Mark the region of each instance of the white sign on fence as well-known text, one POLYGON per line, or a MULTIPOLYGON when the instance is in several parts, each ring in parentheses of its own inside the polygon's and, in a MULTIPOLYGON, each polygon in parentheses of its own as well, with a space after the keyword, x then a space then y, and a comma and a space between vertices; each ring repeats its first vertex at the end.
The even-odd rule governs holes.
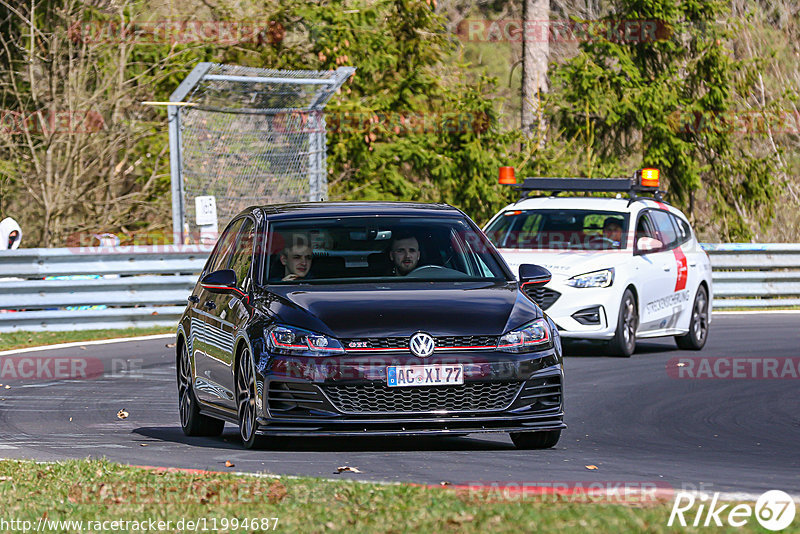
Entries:
POLYGON ((201 226, 217 226, 217 212, 215 198, 214 196, 199 196, 195 198, 196 225, 201 226))

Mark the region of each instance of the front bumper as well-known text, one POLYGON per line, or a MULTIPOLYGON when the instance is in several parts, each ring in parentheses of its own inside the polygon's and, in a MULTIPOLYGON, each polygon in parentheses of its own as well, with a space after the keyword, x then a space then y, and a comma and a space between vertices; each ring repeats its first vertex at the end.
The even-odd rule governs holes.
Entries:
POLYGON ((493 352, 476 352, 419 359, 407 353, 366 357, 345 355, 337 358, 299 358, 272 356, 259 367, 258 434, 275 436, 452 435, 472 433, 555 430, 563 428, 563 370, 560 356, 551 350, 522 355, 493 352), (458 386, 434 386, 389 388, 386 384, 386 366, 440 364, 463 364, 465 384, 458 386))
POLYGON ((563 338, 582 339, 609 340, 615 335, 619 311, 622 295, 621 286, 616 284, 606 288, 575 288, 567 285, 561 280, 554 277, 552 281, 544 286, 544 290, 551 290, 558 293, 558 297, 552 302, 546 302, 544 307, 534 295, 533 300, 537 302, 558 327, 560 333, 563 338), (589 309, 597 313, 598 321, 588 323, 579 321, 589 309))

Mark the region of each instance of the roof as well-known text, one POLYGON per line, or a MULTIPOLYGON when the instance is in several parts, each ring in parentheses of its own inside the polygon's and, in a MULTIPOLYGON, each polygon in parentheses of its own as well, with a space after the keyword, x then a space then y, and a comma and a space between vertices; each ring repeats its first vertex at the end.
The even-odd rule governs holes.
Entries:
POLYGON ((529 208, 550 209, 562 209, 566 208, 575 209, 588 209, 608 211, 634 212, 643 204, 640 200, 631 204, 629 198, 580 197, 551 196, 543 197, 527 198, 509 206, 509 208, 525 209, 529 208), (640 206, 633 206, 637 204, 640 206))
POLYGON ((527 198, 505 207, 502 211, 518 209, 582 209, 604 211, 612 211, 626 213, 635 213, 645 208, 657 208, 664 209, 682 217, 687 218, 679 209, 664 202, 660 202, 647 198, 639 198, 633 201, 629 198, 585 197, 543 196, 541 197, 527 198))
POLYGON ((429 217, 464 216, 461 211, 447 204, 433 204, 409 202, 364 201, 360 202, 316 202, 270 205, 260 207, 266 217, 272 220, 294 219, 312 217, 357 216, 424 216, 429 217))

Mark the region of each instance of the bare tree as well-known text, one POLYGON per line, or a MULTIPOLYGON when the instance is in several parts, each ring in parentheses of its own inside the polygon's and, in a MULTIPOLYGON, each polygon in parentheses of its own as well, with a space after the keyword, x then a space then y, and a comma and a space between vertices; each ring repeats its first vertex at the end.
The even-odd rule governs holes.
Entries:
POLYGON ((165 66, 175 62, 175 47, 167 44, 149 54, 135 54, 135 36, 125 33, 125 13, 130 14, 134 3, 124 0, 103 14, 108 19, 86 24, 88 6, 80 0, 33 0, 14 8, 0 0, 9 32, 0 32, 0 95, 3 118, 0 134, 0 173, 24 190, 16 198, 17 208, 25 211, 19 217, 29 225, 34 242, 45 247, 65 245, 67 235, 97 233, 143 223, 169 204, 152 201, 167 168, 161 165, 167 150, 162 119, 155 110, 141 105, 141 100, 152 100, 153 86, 174 72, 165 66))
POLYGON ((522 130, 528 137, 532 137, 535 133, 544 131, 545 127, 544 115, 541 106, 541 97, 548 89, 547 77, 549 50, 549 0, 523 0, 523 65, 522 88, 522 115, 521 124, 522 130))

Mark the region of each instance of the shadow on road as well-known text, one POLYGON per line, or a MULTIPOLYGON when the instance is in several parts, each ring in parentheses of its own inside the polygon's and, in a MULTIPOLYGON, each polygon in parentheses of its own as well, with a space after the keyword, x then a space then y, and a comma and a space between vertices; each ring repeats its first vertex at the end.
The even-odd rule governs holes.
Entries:
MULTIPOLYGON (((265 437, 261 450, 324 452, 375 452, 398 451, 491 451, 514 450, 515 448, 509 439, 497 433, 481 438, 458 436, 428 437, 350 437, 334 438, 330 437, 308 438, 265 437)), ((222 436, 213 438, 205 437, 186 437, 179 427, 143 427, 134 429, 133 433, 157 440, 185 444, 196 447, 241 450, 243 446, 237 430, 231 425, 227 425, 222 436)))
MULTIPOLYGON (((615 359, 624 359, 620 357, 608 354, 605 343, 589 341, 575 340, 563 340, 563 347, 565 356, 572 357, 601 357, 615 359)), ((646 354, 663 353, 670 353, 680 351, 670 337, 663 340, 641 341, 637 341, 636 350, 632 358, 646 354)))

